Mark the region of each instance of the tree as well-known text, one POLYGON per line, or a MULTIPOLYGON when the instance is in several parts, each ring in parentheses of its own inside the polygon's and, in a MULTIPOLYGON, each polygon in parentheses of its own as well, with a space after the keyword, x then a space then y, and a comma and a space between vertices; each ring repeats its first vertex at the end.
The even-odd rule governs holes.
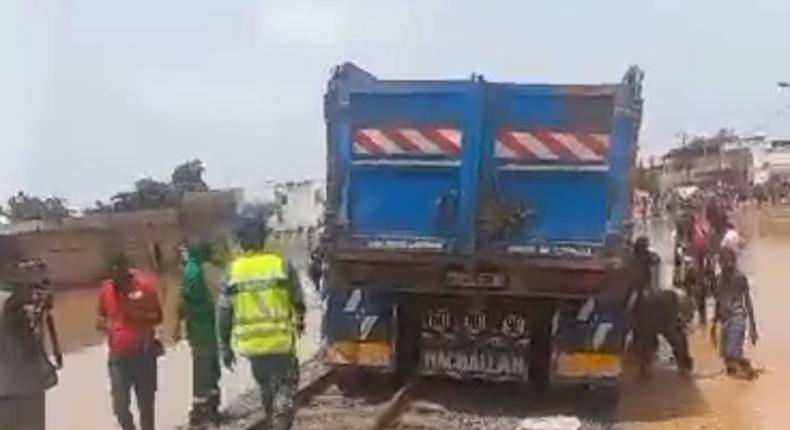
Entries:
POLYGON ((47 197, 42 197, 32 196, 21 191, 8 199, 8 206, 7 215, 10 219, 15 221, 30 220, 58 220, 71 216, 71 210, 67 207, 66 200, 62 198, 53 196, 47 197))
POLYGON ((181 164, 174 169, 171 175, 171 183, 177 194, 181 197, 187 192, 204 192, 209 190, 209 188, 202 178, 205 168, 201 160, 196 159, 181 164))
POLYGON ((118 192, 111 196, 109 204, 100 201, 96 202, 93 208, 86 210, 87 213, 97 213, 120 212, 173 207, 177 207, 186 192, 201 192, 210 190, 202 178, 205 167, 198 158, 178 165, 172 172, 170 182, 165 182, 150 178, 144 178, 135 182, 132 190, 118 192))
POLYGON ((101 214, 110 213, 114 211, 113 205, 104 202, 100 200, 96 200, 93 207, 85 209, 84 212, 87 214, 101 214))
POLYGON ((111 197, 112 206, 115 211, 132 211, 146 209, 153 209, 169 207, 173 207, 177 205, 179 199, 173 188, 169 183, 158 181, 151 178, 144 178, 135 182, 133 191, 125 191, 119 192, 111 197))

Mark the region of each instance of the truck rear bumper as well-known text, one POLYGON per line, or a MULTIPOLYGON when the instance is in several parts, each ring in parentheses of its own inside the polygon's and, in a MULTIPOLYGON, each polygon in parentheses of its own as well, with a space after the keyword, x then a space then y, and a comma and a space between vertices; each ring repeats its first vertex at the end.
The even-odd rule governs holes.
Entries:
POLYGON ((530 378, 536 357, 546 357, 543 366, 551 381, 615 379, 622 373, 622 357, 623 323, 620 315, 612 313, 611 308, 597 307, 595 298, 585 301, 578 300, 490 296, 469 297, 440 295, 396 295, 387 290, 373 289, 331 290, 325 324, 328 342, 327 360, 331 365, 371 368, 392 372, 401 367, 401 349, 405 346, 413 352, 406 353, 415 359, 410 368, 420 374, 446 376, 462 379, 480 379, 525 381, 530 378))
POLYGON ((380 368, 384 370, 389 370, 394 368, 393 351, 390 342, 384 341, 361 341, 348 340, 332 342, 328 345, 326 358, 328 363, 332 365, 343 366, 348 365, 362 367, 380 368))

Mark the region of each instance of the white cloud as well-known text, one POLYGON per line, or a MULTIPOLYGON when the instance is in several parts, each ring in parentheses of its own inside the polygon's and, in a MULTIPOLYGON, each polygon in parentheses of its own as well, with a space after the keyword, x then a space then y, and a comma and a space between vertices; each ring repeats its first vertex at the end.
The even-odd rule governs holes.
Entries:
POLYGON ((389 40, 402 36, 409 12, 408 1, 387 3, 353 0, 342 0, 330 1, 315 0, 302 2, 286 1, 261 1, 259 11, 259 24, 258 33, 262 43, 272 43, 286 45, 292 47, 303 47, 319 49, 336 47, 344 43, 351 43, 358 41, 369 43, 376 41, 389 40))
POLYGON ((304 45, 321 48, 338 44, 342 38, 343 30, 347 23, 348 1, 328 2, 276 2, 262 1, 260 6, 259 35, 263 43, 271 43, 293 45, 304 45))

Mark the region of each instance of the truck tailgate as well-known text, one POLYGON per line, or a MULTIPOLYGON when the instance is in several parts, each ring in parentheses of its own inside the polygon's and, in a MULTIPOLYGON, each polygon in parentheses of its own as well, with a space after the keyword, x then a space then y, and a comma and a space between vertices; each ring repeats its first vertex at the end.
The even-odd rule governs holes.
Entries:
POLYGON ((561 85, 489 83, 478 77, 465 81, 380 81, 355 66, 346 65, 330 83, 326 110, 329 140, 329 226, 339 250, 374 250, 392 252, 428 252, 460 255, 502 253, 591 256, 603 248, 611 236, 628 237, 630 209, 630 178, 641 115, 641 72, 632 68, 620 84, 582 85, 561 85))

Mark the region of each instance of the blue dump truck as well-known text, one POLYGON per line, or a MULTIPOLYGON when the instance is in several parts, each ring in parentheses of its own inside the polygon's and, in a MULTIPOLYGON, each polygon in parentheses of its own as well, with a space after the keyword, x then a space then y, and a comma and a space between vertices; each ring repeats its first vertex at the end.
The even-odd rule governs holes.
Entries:
POLYGON ((469 80, 400 81, 380 79, 349 62, 334 69, 324 100, 328 148, 326 221, 322 244, 326 258, 324 335, 327 342, 327 359, 332 365, 461 378, 526 381, 545 384, 560 381, 595 381, 619 376, 625 335, 623 290, 625 261, 630 250, 632 179, 642 108, 642 71, 632 66, 618 84, 580 85, 495 83, 473 74, 469 80))

